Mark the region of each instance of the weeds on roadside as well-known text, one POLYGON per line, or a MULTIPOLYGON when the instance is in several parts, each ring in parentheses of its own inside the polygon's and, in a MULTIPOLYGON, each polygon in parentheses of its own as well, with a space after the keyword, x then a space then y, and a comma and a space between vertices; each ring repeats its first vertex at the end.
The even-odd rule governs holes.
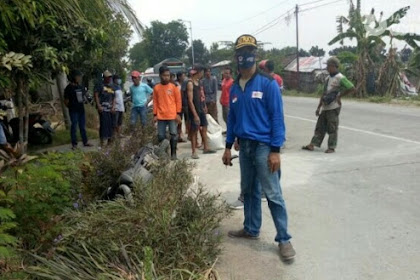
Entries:
POLYGON ((135 187, 135 206, 130 206, 123 201, 105 202, 93 204, 84 211, 68 213, 63 221, 65 226, 62 239, 52 259, 36 256, 40 264, 27 270, 32 274, 51 279, 127 279, 204 279, 211 274, 211 268, 217 258, 221 238, 217 230, 221 221, 228 213, 227 207, 220 201, 218 196, 208 193, 200 186, 190 190, 193 179, 191 173, 192 166, 184 160, 174 163, 162 163, 154 174, 154 179, 148 184, 137 183, 135 187))

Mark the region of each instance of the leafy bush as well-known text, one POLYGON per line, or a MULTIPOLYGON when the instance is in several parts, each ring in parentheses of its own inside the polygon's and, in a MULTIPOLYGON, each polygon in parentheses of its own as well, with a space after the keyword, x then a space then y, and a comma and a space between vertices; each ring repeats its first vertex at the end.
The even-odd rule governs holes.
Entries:
POLYGON ((6 195, 4 191, 0 190, 0 260, 11 256, 13 251, 11 246, 16 244, 16 238, 7 233, 11 230, 16 227, 16 223, 13 222, 15 215, 12 210, 7 207, 10 202, 6 195))
POLYGON ((16 216, 16 221, 18 225, 14 230, 15 234, 21 242, 22 247, 26 249, 38 249, 50 244, 54 239, 58 233, 57 224, 60 216, 67 208, 71 208, 77 199, 80 191, 81 177, 81 173, 79 167, 79 163, 82 158, 80 153, 71 153, 49 153, 30 163, 20 168, 9 169, 4 175, 1 180, 1 186, 3 191, 7 193, 12 202, 10 207, 16 216))
POLYGON ((221 221, 228 213, 227 207, 219 201, 219 197, 208 193, 200 186, 193 190, 189 189, 193 180, 191 173, 192 166, 183 160, 175 163, 163 163, 154 174, 154 179, 148 184, 137 183, 135 187, 135 206, 130 206, 124 201, 105 202, 93 204, 84 211, 74 211, 67 213, 63 221, 64 226, 63 237, 52 259, 36 256, 39 265, 29 269, 30 273, 50 279, 203 279, 204 274, 208 276, 218 254, 221 239, 217 229, 221 221))

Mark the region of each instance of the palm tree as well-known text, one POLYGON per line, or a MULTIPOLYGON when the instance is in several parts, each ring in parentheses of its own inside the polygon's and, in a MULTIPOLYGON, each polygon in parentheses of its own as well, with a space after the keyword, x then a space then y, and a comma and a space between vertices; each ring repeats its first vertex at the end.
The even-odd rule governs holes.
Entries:
POLYGON ((343 44, 345 39, 355 39, 357 42, 357 49, 359 58, 356 64, 356 86, 357 94, 360 98, 366 95, 366 78, 368 70, 373 71, 375 67, 375 63, 372 58, 372 53, 379 49, 383 49, 386 45, 383 39, 386 37, 390 38, 391 48, 392 46, 392 40, 395 39, 404 41, 413 48, 419 47, 416 41, 420 41, 420 35, 408 33, 403 34, 391 31, 390 27, 396 24, 400 23, 400 19, 406 15, 410 7, 404 7, 395 12, 387 20, 382 20, 383 14, 382 12, 378 21, 376 18, 374 9, 372 9, 370 14, 366 16, 362 16, 361 11, 361 0, 357 0, 356 5, 350 0, 350 9, 348 17, 342 16, 337 17, 337 21, 338 25, 337 29, 339 34, 329 42, 329 46, 339 42, 343 44))

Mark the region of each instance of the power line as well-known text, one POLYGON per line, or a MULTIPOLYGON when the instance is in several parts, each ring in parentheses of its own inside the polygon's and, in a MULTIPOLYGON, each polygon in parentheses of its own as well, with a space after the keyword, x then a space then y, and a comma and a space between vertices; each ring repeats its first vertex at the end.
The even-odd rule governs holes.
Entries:
POLYGON ((272 27, 278 23, 278 22, 284 18, 286 18, 293 9, 293 8, 283 14, 278 17, 274 19, 268 23, 257 29, 257 30, 252 34, 257 35, 262 32, 272 27))
POLYGON ((250 20, 255 18, 268 12, 275 8, 276 8, 289 1, 287 0, 285 0, 265 10, 258 13, 253 16, 249 17, 243 19, 232 23, 217 27, 207 28, 197 28, 195 29, 204 30, 214 30, 224 28, 226 28, 226 26, 236 25, 250 20))
MULTIPOLYGON (((281 20, 286 18, 293 9, 294 8, 292 8, 285 13, 271 21, 267 24, 263 26, 256 30, 253 34, 255 36, 273 27, 278 24, 281 20)), ((312 10, 321 7, 333 4, 335 3, 347 1, 348 0, 338 0, 330 2, 327 3, 312 7, 307 8, 299 11, 299 12, 303 12, 312 10)), ((298 6, 307 5, 313 4, 326 1, 328 0, 316 0, 318 1, 313 1, 305 3, 298 6)))
POLYGON ((299 7, 308 5, 317 3, 327 1, 329 0, 316 0, 318 1, 313 1, 301 4, 298 4, 299 7))
POLYGON ((263 29, 255 32, 252 34, 255 36, 267 30, 272 28, 278 24, 281 20, 286 19, 288 15, 285 16, 281 18, 278 18, 277 21, 263 29))
POLYGON ((308 11, 318 8, 332 4, 340 2, 344 2, 348 0, 337 0, 332 2, 331 2, 316 6, 304 9, 299 12, 303 12, 308 11))

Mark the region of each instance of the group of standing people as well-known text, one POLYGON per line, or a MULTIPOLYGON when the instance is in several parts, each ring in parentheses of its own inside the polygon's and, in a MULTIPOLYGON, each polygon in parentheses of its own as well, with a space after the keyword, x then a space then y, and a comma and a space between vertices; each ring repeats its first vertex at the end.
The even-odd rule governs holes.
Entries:
MULTIPOLYGON (((290 241, 291 237, 288 231, 288 216, 280 185, 281 171, 280 150, 285 141, 285 127, 282 96, 283 80, 274 73, 274 64, 270 61, 264 61, 257 66, 263 71, 257 71, 256 57, 257 43, 255 37, 246 34, 239 37, 235 43, 235 57, 239 74, 235 81, 232 77, 232 68, 223 69, 222 93, 219 101, 222 106, 223 118, 227 125, 226 145, 222 160, 224 165, 231 166, 232 155, 231 150, 233 146, 239 151, 241 186, 244 208, 244 220, 242 229, 229 231, 228 235, 233 238, 258 239, 262 222, 261 196, 265 195, 277 233, 275 238, 282 259, 286 261, 293 259, 296 253, 290 241)), ((207 113, 218 122, 217 103, 217 80, 211 76, 211 72, 200 65, 194 65, 188 74, 188 79, 182 71, 172 76, 168 67, 162 66, 159 70, 161 82, 152 88, 145 84, 140 83, 140 73, 134 70, 131 74, 134 85, 130 90, 132 95, 133 107, 131 114, 131 123, 135 124, 139 116, 144 126, 147 119, 147 104, 152 98, 154 120, 157 124, 158 140, 162 141, 167 138, 167 129, 169 129, 171 153, 171 158, 176 159, 177 144, 182 134, 182 119, 185 119, 186 129, 191 145, 193 159, 198 159, 198 133, 200 133, 205 154, 216 152, 208 148, 207 133, 207 113)), ((302 149, 313 151, 315 146, 320 146, 326 133, 330 134, 327 153, 335 152, 337 140, 338 121, 341 105, 341 96, 354 92, 354 85, 338 72, 339 62, 335 57, 327 61, 327 69, 330 74, 325 83, 325 91, 320 100, 316 113, 318 120, 314 136, 309 144, 302 149)), ((104 84, 95 89, 95 98, 101 118, 101 126, 100 133, 101 141, 112 138, 113 131, 108 124, 115 122, 112 114, 119 110, 117 99, 113 97, 118 89, 111 84, 111 74, 104 72, 104 84)), ((73 97, 66 93, 68 104, 79 103, 79 90, 76 79, 68 88, 76 93, 73 97)), ((84 119, 74 112, 72 121, 83 123, 84 119)), ((83 143, 87 145, 87 139, 82 132, 83 143)), ((73 144, 73 127, 72 123, 72 140, 73 144)))
MULTIPOLYGON (((182 134, 182 119, 184 119, 188 138, 191 142, 192 153, 191 158, 195 160, 199 158, 197 151, 199 147, 198 142, 198 133, 200 133, 203 147, 203 154, 211 154, 216 152, 209 148, 207 136, 207 128, 208 124, 206 115, 209 111, 206 103, 207 97, 202 80, 205 68, 200 65, 194 65, 189 72, 187 79, 184 72, 179 72, 176 74, 177 80, 172 76, 168 67, 162 66, 159 70, 161 83, 156 86, 153 91, 153 103, 155 120, 158 124, 158 128, 159 142, 166 138, 166 128, 169 127, 171 142, 171 158, 176 160, 176 149, 178 141, 184 141, 182 134)), ((214 91, 211 93, 217 97, 217 82, 216 87, 208 86, 214 91)), ((208 100, 214 100, 214 96, 210 96, 208 100)))
MULTIPOLYGON (((99 133, 101 146, 106 142, 110 143, 114 136, 122 137, 121 130, 123 119, 123 114, 125 110, 121 85, 121 79, 118 75, 114 75, 108 70, 103 73, 103 81, 94 87, 94 97, 99 115, 100 125, 99 133)), ((71 135, 72 149, 78 148, 77 133, 78 126, 84 147, 88 147, 93 146, 88 141, 86 130, 86 119, 84 106, 86 91, 82 84, 82 72, 75 70, 70 73, 70 83, 65 89, 64 97, 65 103, 68 108, 71 121, 71 135)))

